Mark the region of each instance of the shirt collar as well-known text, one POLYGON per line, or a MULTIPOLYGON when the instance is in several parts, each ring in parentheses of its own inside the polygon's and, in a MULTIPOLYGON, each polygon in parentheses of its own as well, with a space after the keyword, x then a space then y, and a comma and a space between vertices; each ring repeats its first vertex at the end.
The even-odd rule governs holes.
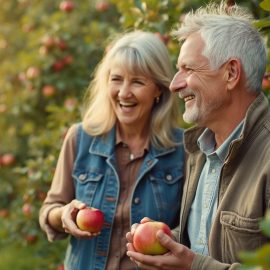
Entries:
MULTIPOLYGON (((120 132, 119 133, 119 129, 117 126, 116 131, 116 140, 115 145, 117 145, 121 143, 126 144, 122 138, 120 132)), ((150 148, 149 144, 149 140, 148 138, 145 142, 144 146, 143 147, 144 150, 148 150, 149 152, 149 146, 150 148)))
POLYGON ((198 145, 202 152, 208 155, 215 153, 220 159, 220 160, 224 162, 226 157, 228 153, 229 147, 231 142, 236 139, 239 138, 242 132, 243 127, 244 123, 243 119, 238 125, 232 132, 229 137, 225 140, 219 148, 215 150, 215 146, 216 144, 214 136, 214 134, 210 129, 206 128, 197 141, 198 145))

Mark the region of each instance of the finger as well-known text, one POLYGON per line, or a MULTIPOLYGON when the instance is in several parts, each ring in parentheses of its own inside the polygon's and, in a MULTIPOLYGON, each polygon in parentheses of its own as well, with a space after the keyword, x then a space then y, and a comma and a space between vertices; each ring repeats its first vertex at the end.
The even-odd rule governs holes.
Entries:
POLYGON ((135 252, 134 246, 130 243, 126 243, 128 244, 125 246, 127 246, 127 250, 130 251, 134 251, 135 252))
POLYGON ((173 240, 170 236, 166 234, 161 230, 159 230, 156 235, 157 239, 159 240, 160 244, 169 250, 174 254, 181 252, 182 249, 180 244, 173 240))
POLYGON ((135 262, 139 268, 139 269, 144 270, 155 270, 159 269, 159 268, 149 265, 145 265, 139 262, 136 262, 135 260, 135 262))
POLYGON ((75 200, 72 201, 72 207, 76 208, 80 210, 88 206, 83 202, 75 199, 75 200))
POLYGON ((135 231, 139 224, 138 223, 134 223, 131 227, 131 231, 130 232, 133 237, 135 231))
MULTIPOLYGON (((127 246, 127 251, 134 251, 135 253, 135 250, 132 244, 131 243, 127 243, 126 248, 127 246)), ((135 262, 136 264, 136 261, 131 257, 129 257, 131 261, 135 262)))
POLYGON ((138 266, 143 269, 157 269, 155 268, 144 268, 147 267, 151 267, 155 265, 155 256, 140 254, 142 253, 135 252, 130 250, 126 253, 128 257, 134 261, 135 261, 138 266))
POLYGON ((147 217, 143 217, 145 218, 141 219, 140 223, 145 223, 150 221, 154 221, 153 220, 147 217))
POLYGON ((126 234, 126 238, 128 242, 133 243, 133 234, 132 236, 131 232, 129 232, 126 234))
POLYGON ((77 208, 73 208, 70 215, 71 215, 72 220, 74 220, 75 222, 77 214, 79 211, 79 209, 77 208))

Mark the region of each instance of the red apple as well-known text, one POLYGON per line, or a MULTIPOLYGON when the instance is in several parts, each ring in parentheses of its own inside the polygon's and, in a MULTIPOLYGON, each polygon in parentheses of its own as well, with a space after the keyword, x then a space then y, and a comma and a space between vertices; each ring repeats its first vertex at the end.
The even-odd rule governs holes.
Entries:
POLYGON ((8 209, 0 209, 0 217, 5 218, 9 216, 9 212, 8 209))
POLYGON ((42 92, 43 96, 47 97, 51 97, 55 94, 56 90, 54 86, 52 85, 45 85, 44 87, 43 85, 42 92))
POLYGON ((64 60, 62 60, 64 64, 69 65, 73 63, 74 59, 72 55, 67 55, 62 59, 64 60))
POLYGON ((81 230, 88 231, 92 233, 96 233, 100 231, 104 223, 104 213, 100 210, 92 207, 89 207, 82 209, 77 213, 76 220, 77 225, 81 230))
POLYGON ((64 267, 64 265, 63 264, 59 264, 57 268, 57 270, 65 270, 64 267))
POLYGON ((1 164, 4 166, 9 166, 13 165, 16 161, 16 160, 15 156, 11 153, 5 153, 7 154, 3 154, 0 158, 1 158, 1 164))
POLYGON ((56 42, 57 47, 61 50, 66 50, 68 46, 67 45, 65 41, 60 39, 59 38, 56 42))
POLYGON ((22 207, 22 211, 24 215, 29 217, 29 215, 30 217, 33 211, 33 208, 31 204, 29 203, 24 203, 22 207))
POLYGON ((59 6, 60 10, 66 12, 71 12, 74 8, 74 3, 72 1, 66 0, 67 1, 62 1, 59 6))
POLYGON ((97 2, 95 6, 95 9, 100 12, 104 12, 108 10, 110 6, 110 5, 107 1, 103 0, 101 0, 97 2))
POLYGON ((159 255, 163 254, 167 252, 167 249, 161 245, 156 237, 157 230, 161 230, 166 234, 170 236, 172 235, 171 232, 170 228, 165 223, 156 221, 150 221, 145 223, 139 224, 135 231, 133 239, 133 244, 136 251, 144 254, 151 255, 159 255))
POLYGON ((65 66, 65 62, 62 60, 57 60, 52 66, 53 70, 56 72, 58 72, 62 70, 62 68, 63 70, 65 66))
POLYGON ((264 77, 262 83, 262 89, 265 91, 270 89, 270 79, 268 77, 264 77))
POLYGON ((36 242, 38 238, 36 234, 26 234, 28 235, 24 235, 26 236, 24 237, 26 241, 28 244, 32 244, 36 242))

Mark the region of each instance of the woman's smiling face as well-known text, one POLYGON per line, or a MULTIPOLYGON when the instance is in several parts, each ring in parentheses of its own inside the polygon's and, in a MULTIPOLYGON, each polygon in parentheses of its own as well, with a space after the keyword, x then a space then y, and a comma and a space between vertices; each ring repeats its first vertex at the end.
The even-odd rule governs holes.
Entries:
POLYGON ((111 103, 117 119, 120 125, 129 126, 133 128, 140 128, 144 127, 149 124, 151 117, 151 113, 156 97, 160 95, 160 91, 158 87, 152 79, 146 77, 141 74, 137 74, 128 72, 123 66, 117 65, 113 65, 110 70, 108 86, 109 88, 109 95, 111 103))

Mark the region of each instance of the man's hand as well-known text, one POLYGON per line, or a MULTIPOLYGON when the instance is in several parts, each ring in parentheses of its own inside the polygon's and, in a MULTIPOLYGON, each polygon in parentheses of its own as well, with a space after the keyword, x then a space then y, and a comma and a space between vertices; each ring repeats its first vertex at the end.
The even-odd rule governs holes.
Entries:
POLYGON ((163 270, 190 270, 194 256, 195 254, 187 247, 176 242, 171 238, 160 230, 157 233, 157 238, 163 246, 170 251, 163 255, 156 255, 152 256, 150 255, 146 255, 136 252, 132 243, 133 235, 136 228, 136 224, 134 224, 131 229, 131 232, 127 233, 127 239, 129 242, 127 245, 127 250, 128 248, 127 254, 133 262, 135 262, 141 269, 148 270, 154 270, 158 269, 163 270))

